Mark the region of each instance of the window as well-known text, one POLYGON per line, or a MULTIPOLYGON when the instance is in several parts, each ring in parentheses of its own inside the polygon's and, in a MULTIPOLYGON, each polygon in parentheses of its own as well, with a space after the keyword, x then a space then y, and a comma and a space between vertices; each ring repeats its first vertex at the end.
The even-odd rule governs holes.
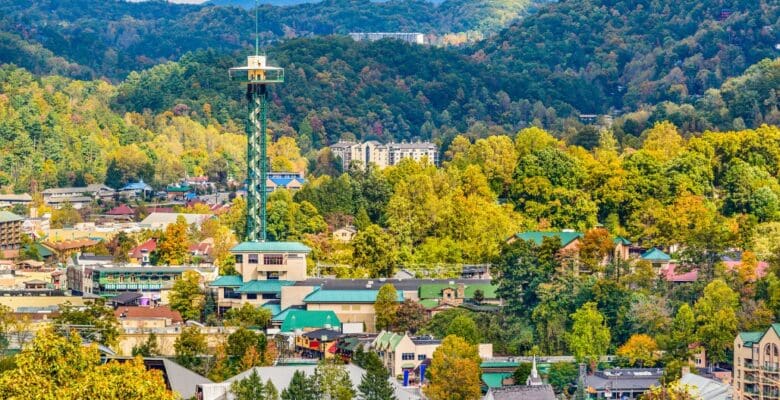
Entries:
POLYGON ((280 278, 280 273, 277 271, 270 271, 266 273, 266 279, 269 280, 279 280, 280 278))
POLYGON ((280 254, 268 254, 264 255, 264 264, 267 265, 283 265, 284 263, 284 256, 280 254))
POLYGON ((356 305, 352 305, 352 310, 355 311, 359 311, 361 309, 361 305, 359 304, 354 304, 356 305))
POLYGON ((224 298, 229 299, 241 299, 241 294, 236 292, 234 288, 224 288, 224 298))
POLYGON ((248 257, 248 263, 251 264, 258 264, 258 261, 259 259, 257 254, 249 254, 248 257))
POLYGON ((342 305, 342 311, 349 311, 350 309, 350 305, 346 304, 344 305, 342 305))
POLYGON ((415 358, 415 354, 413 353, 402 353, 402 360, 407 361, 412 360, 412 362, 415 358))
POLYGON ((277 299, 278 297, 278 295, 274 293, 263 293, 262 295, 262 299, 268 300, 271 299, 277 299))
POLYGON ((426 359, 426 355, 424 354, 418 354, 417 356, 417 360, 420 361, 424 361, 426 359))
POLYGON ((235 257, 235 263, 238 264, 242 264, 243 262, 243 255, 241 254, 236 254, 235 257))
POLYGON ((257 298, 257 294, 255 293, 249 293, 246 295, 247 300, 256 300, 257 298))

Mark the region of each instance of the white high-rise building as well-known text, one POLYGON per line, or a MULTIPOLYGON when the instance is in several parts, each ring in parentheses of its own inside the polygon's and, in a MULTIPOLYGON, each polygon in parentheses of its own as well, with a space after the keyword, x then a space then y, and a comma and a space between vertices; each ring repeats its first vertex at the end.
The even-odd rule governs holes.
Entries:
POLYGON ((386 145, 380 143, 376 141, 370 141, 359 143, 342 141, 335 144, 330 147, 334 157, 339 157, 341 161, 343 170, 347 170, 353 164, 358 165, 362 168, 372 164, 381 169, 391 165, 395 165, 405 158, 411 158, 417 161, 422 160, 425 156, 433 164, 438 165, 439 160, 438 149, 436 145, 430 142, 390 143, 386 145))

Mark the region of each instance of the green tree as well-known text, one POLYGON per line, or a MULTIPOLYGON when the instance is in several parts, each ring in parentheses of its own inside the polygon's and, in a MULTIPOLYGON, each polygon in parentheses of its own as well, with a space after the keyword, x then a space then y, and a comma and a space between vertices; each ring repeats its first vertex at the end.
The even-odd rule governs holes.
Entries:
POLYGON ((182 275, 180 279, 176 280, 169 294, 169 301, 171 308, 181 313, 183 319, 196 320, 200 320, 205 297, 200 286, 200 275, 194 271, 185 271, 182 275))
POLYGON ((184 217, 179 215, 175 223, 168 225, 157 246, 156 250, 158 258, 158 262, 165 265, 182 265, 186 262, 189 255, 188 250, 188 235, 187 237, 188 226, 184 217))
POLYGON ((566 334, 566 340, 570 348, 578 362, 582 362, 589 361, 593 366, 597 363, 602 355, 605 355, 611 340, 610 329, 606 326, 604 316, 597 310, 595 302, 588 302, 571 315, 573 322, 572 330, 566 334))
POLYGON ((736 310, 739 304, 739 297, 722 279, 715 279, 705 287, 703 296, 695 303, 694 310, 698 327, 695 335, 707 351, 709 362, 716 363, 727 360, 727 351, 732 348, 734 338, 737 334, 738 324, 736 310))
POLYGON ((537 247, 532 241, 517 240, 504 246, 495 267, 497 275, 493 283, 498 285, 497 295, 506 301, 505 310, 512 315, 528 317, 539 301, 537 288, 542 284, 551 280, 558 264, 556 255, 560 247, 560 240, 556 238, 545 238, 541 246, 537 247))
POLYGON ((354 389, 347 370, 343 364, 335 360, 322 360, 316 368, 313 378, 316 382, 321 399, 326 400, 350 400, 354 398, 356 393, 354 389))
POLYGON ((307 378, 305 374, 301 371, 295 371, 288 387, 281 392, 281 400, 319 400, 318 391, 316 387, 316 382, 311 378, 307 378))
POLYGON ((396 247, 393 237, 384 231, 378 225, 371 225, 357 233, 351 242, 353 250, 353 261, 354 265, 368 269, 372 277, 389 277, 393 275, 396 264, 396 247))
POLYGON ((158 355, 160 352, 157 341, 157 335, 153 332, 148 335, 147 340, 143 343, 133 347, 130 353, 134 356, 150 357, 158 355))
POLYGON ((389 381, 390 377, 390 373, 384 366, 381 360, 377 354, 373 352, 367 352, 363 358, 361 365, 366 371, 358 387, 360 400, 396 400, 394 389, 389 381))
POLYGON ((234 360, 240 359, 252 348, 256 357, 255 363, 259 364, 262 360, 267 348, 267 337, 262 333, 256 333, 243 327, 241 327, 227 337, 227 353, 229 357, 234 360))
POLYGON ((397 292, 395 288, 392 284, 387 283, 380 288, 374 304, 374 309, 376 317, 376 321, 375 325, 377 330, 381 330, 390 329, 394 324, 397 317, 396 313, 398 308, 397 292))
POLYGON ((515 385, 525 385, 530 374, 532 369, 532 363, 523 362, 518 365, 518 368, 514 371, 512 376, 515 383, 515 385))
POLYGON ((476 400, 481 398, 480 365, 481 361, 475 346, 456 336, 451 335, 444 338, 440 346, 435 350, 431 364, 428 370, 429 383, 423 390, 426 396, 432 400, 476 400))
POLYGON ((556 363, 552 363, 549 370, 548 381, 553 387, 558 394, 562 392, 576 381, 578 374, 578 370, 575 364, 567 362, 558 362, 556 363))
POLYGON ((687 360, 690 355, 689 345, 695 340, 696 330, 696 320, 692 309, 687 303, 683 303, 677 311, 671 325, 666 347, 667 352, 675 359, 680 360, 687 360))
POLYGON ((207 348, 206 337, 201 333, 199 328, 194 325, 189 327, 184 327, 174 343, 175 356, 178 363, 188 368, 192 369, 200 364, 200 357, 206 354, 207 348))
POLYGON ((253 369, 250 375, 243 379, 234 381, 231 385, 230 390, 236 400, 279 400, 278 392, 270 380, 269 380, 264 384, 256 370, 253 369))
POLYGON ((105 299, 96 299, 96 300, 88 302, 83 306, 75 306, 68 302, 60 307, 60 313, 54 320, 54 325, 58 327, 58 331, 62 334, 69 334, 71 330, 79 330, 82 338, 87 341, 100 343, 110 347, 116 345, 120 334, 119 325, 118 321, 112 309, 105 304, 105 299))
POLYGON ((224 323, 229 326, 252 327, 257 327, 264 328, 269 323, 272 316, 270 311, 263 307, 257 307, 249 303, 245 303, 240 307, 236 308, 232 308, 224 314, 224 323))
POLYGON ((475 345, 479 343, 480 339, 480 332, 476 324, 473 319, 466 315, 460 315, 453 319, 448 328, 446 334, 449 335, 454 335, 463 339, 470 344, 475 345))
POLYGON ((66 202, 58 209, 53 210, 51 218, 51 228, 55 229, 59 229, 67 227, 71 227, 78 223, 83 222, 83 219, 80 213, 75 209, 71 203, 66 202))

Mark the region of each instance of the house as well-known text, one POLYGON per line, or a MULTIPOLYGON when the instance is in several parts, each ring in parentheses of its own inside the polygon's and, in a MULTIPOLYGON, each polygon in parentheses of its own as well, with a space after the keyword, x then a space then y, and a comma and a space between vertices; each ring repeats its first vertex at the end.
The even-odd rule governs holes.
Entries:
POLYGON ((188 251, 192 257, 194 263, 209 263, 213 262, 212 253, 214 245, 214 238, 207 238, 197 243, 192 244, 188 247, 188 251))
POLYGON ((599 398, 637 399, 650 388, 654 386, 659 386, 663 375, 663 369, 659 368, 617 368, 613 369, 600 370, 584 377, 584 382, 587 388, 587 392, 599 398))
MULTIPOLYGON (((304 298, 303 302, 306 306, 306 310, 330 310, 334 311, 342 322, 347 323, 363 323, 367 332, 375 332, 375 324, 376 316, 374 306, 379 290, 330 290, 316 289, 304 298)), ((403 302, 403 291, 396 291, 396 302, 403 302)))
POLYGON ((646 261, 652 264, 654 271, 659 272, 664 269, 668 267, 671 262, 671 256, 656 248, 651 248, 644 253, 640 256, 640 260, 646 261))
POLYGON ((489 388, 483 400, 555 400, 556 397, 551 385, 545 384, 543 385, 530 386, 528 385, 517 385, 493 388, 489 388))
POLYGON ((579 249, 584 233, 568 230, 562 230, 564 231, 552 232, 533 231, 521 232, 516 234, 508 239, 506 243, 510 244, 518 240, 529 242, 537 246, 541 246, 545 239, 557 239, 561 247, 558 254, 564 262, 566 268, 571 268, 576 272, 580 272, 579 264, 579 249))
POLYGON ((421 284, 419 290, 419 296, 420 302, 426 309, 431 310, 436 309, 431 314, 450 308, 457 307, 467 302, 476 304, 475 296, 481 298, 480 303, 498 305, 502 304, 496 293, 497 286, 492 284, 482 283, 469 284, 463 283, 453 283, 441 284, 421 284))
POLYGON ((28 193, 21 194, 0 194, 0 208, 8 207, 19 204, 24 205, 28 205, 32 203, 32 196, 28 193))
POLYGON ((48 282, 42 280, 34 279, 32 280, 26 281, 24 282, 24 286, 25 290, 47 289, 48 283, 48 282))
POLYGON ((739 400, 762 398, 780 398, 780 384, 778 380, 778 371, 780 371, 780 323, 774 323, 765 330, 750 332, 740 332, 734 340, 733 357, 733 377, 734 399, 739 400))
POLYGON ((129 253, 129 258, 131 262, 143 265, 147 265, 151 263, 151 254, 156 250, 157 244, 156 239, 151 238, 131 249, 129 253))
POLYGON ((151 186, 147 184, 141 179, 137 182, 131 182, 119 189, 120 196, 125 197, 131 199, 139 197, 143 199, 150 198, 154 191, 154 190, 151 186))
POLYGON ((181 201, 186 200, 186 195, 194 190, 188 185, 170 185, 166 187, 165 193, 166 191, 166 196, 168 200, 174 200, 181 201))
POLYGON ((188 226, 193 225, 200 226, 204 222, 212 217, 212 214, 199 214, 177 213, 170 213, 154 212, 150 214, 139 223, 140 228, 154 230, 162 230, 166 229, 168 225, 176 223, 179 216, 183 217, 188 226))
POLYGON ((45 204, 53 206, 55 208, 60 208, 63 204, 68 203, 72 204, 74 208, 79 209, 90 204, 95 200, 101 199, 106 200, 113 198, 115 194, 115 190, 103 184, 91 184, 85 187, 48 188, 42 191, 43 199, 45 204))
POLYGON ((268 174, 266 184, 267 192, 272 192, 276 190, 284 189, 292 191, 296 191, 302 188, 306 181, 303 177, 303 173, 287 172, 270 172, 268 174))
POLYGON ((353 226, 349 225, 344 227, 343 227, 333 231, 332 236, 334 240, 345 243, 349 243, 354 237, 357 233, 357 229, 353 226))
MULTIPOLYGON (((401 334, 392 332, 382 331, 376 337, 369 347, 377 352, 386 368, 390 371, 391 376, 401 376, 407 371, 406 379, 409 380, 409 373, 413 370, 425 360, 433 358, 433 354, 442 341, 428 336, 412 337, 407 334, 401 334)), ((479 344, 478 347, 480 357, 485 358, 492 358, 492 344, 479 344)))
POLYGON ((122 204, 113 208, 107 212, 106 211, 106 216, 114 220, 132 221, 135 215, 135 211, 126 204, 122 204))
POLYGON ((23 233, 22 226, 24 218, 9 211, 0 211, 0 252, 11 250, 17 250, 21 247, 23 233))
POLYGON ((89 238, 60 241, 55 243, 45 243, 46 246, 54 250, 60 262, 64 262, 72 256, 73 254, 82 252, 91 247, 97 245, 100 241, 89 238))
POLYGON ((149 306, 121 306, 115 309, 114 313, 123 329, 147 329, 164 328, 172 326, 179 326, 183 325, 184 321, 180 313, 176 310, 172 310, 168 305, 151 307, 149 306))

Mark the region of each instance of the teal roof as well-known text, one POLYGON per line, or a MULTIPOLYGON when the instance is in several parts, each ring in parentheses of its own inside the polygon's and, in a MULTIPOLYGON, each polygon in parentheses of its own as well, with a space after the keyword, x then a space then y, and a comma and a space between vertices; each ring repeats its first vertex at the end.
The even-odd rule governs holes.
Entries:
MULTIPOLYGON (((442 298, 442 290, 446 288, 456 289, 459 285, 455 284, 451 285, 447 284, 424 284, 419 286, 419 295, 420 299, 437 299, 442 298)), ((499 297, 496 295, 497 285, 485 284, 465 284, 464 293, 466 299, 471 299, 474 297, 474 293, 478 290, 482 290, 485 299, 495 299, 499 297)))
POLYGON ((514 236, 518 239, 532 242, 538 246, 542 244, 544 238, 553 237, 559 237, 562 247, 567 245, 576 239, 583 237, 583 234, 579 232, 551 232, 531 231, 518 233, 514 236))
POLYGON ((672 260, 670 256, 662 251, 656 248, 652 248, 647 251, 641 255, 641 259, 651 261, 667 261, 672 260))
POLYGON ((516 361, 485 361, 480 364, 480 368, 510 368, 517 367, 521 364, 516 361))
POLYGON ((504 379, 512 376, 512 373, 483 373, 481 376, 482 381, 490 388, 499 388, 503 386, 502 381, 504 379))
POLYGON ((327 323, 332 327, 340 327, 341 323, 334 311, 317 311, 311 310, 289 309, 281 326, 281 332, 291 332, 297 329, 317 329, 324 328, 327 323))
POLYGON ((188 186, 169 186, 165 188, 167 192, 177 193, 181 193, 188 192, 192 189, 188 186))
MULTIPOLYGON (((33 245, 37 248, 38 254, 41 258, 46 258, 54 255, 54 253, 47 247, 39 243, 34 243, 33 245)), ((29 245, 24 246, 25 251, 27 249, 29 245)))
MULTIPOLYGON (((304 303, 375 303, 379 290, 316 290, 304 298, 304 303)), ((403 292, 399 290, 396 290, 397 295, 396 299, 399 303, 403 301, 403 292)))
POLYGON ((386 331, 382 331, 377 337, 374 342, 374 347, 378 350, 394 350, 401 341, 406 335, 393 332, 386 331))
POLYGON ((210 283, 209 286, 216 287, 239 287, 243 285, 243 281, 241 276, 235 275, 228 275, 226 276, 221 276, 217 279, 210 283))
POLYGON ((740 332, 739 335, 743 342, 746 346, 752 346, 753 343, 759 342, 762 337, 764 333, 765 332, 740 332))
POLYGON ((281 313, 281 305, 277 303, 266 303, 262 305, 262 307, 270 311, 272 316, 275 316, 281 313))
POLYGON ((308 253, 312 250, 303 244, 298 242, 242 242, 231 249, 232 252, 297 252, 308 253))
POLYGON ((0 211, 0 223, 9 222, 19 221, 23 221, 25 219, 24 218, 18 215, 8 211, 0 211))
POLYGON ((631 241, 625 238, 618 236, 613 240, 614 245, 615 244, 630 245, 633 243, 631 241))
POLYGON ((283 286, 290 286, 294 284, 294 281, 276 280, 255 280, 244 283, 245 284, 235 291, 239 293, 280 293, 283 286))
POLYGON ((273 322, 278 322, 280 323, 284 321, 284 320, 291 310, 294 310, 295 308, 288 307, 273 316, 272 319, 273 322))

